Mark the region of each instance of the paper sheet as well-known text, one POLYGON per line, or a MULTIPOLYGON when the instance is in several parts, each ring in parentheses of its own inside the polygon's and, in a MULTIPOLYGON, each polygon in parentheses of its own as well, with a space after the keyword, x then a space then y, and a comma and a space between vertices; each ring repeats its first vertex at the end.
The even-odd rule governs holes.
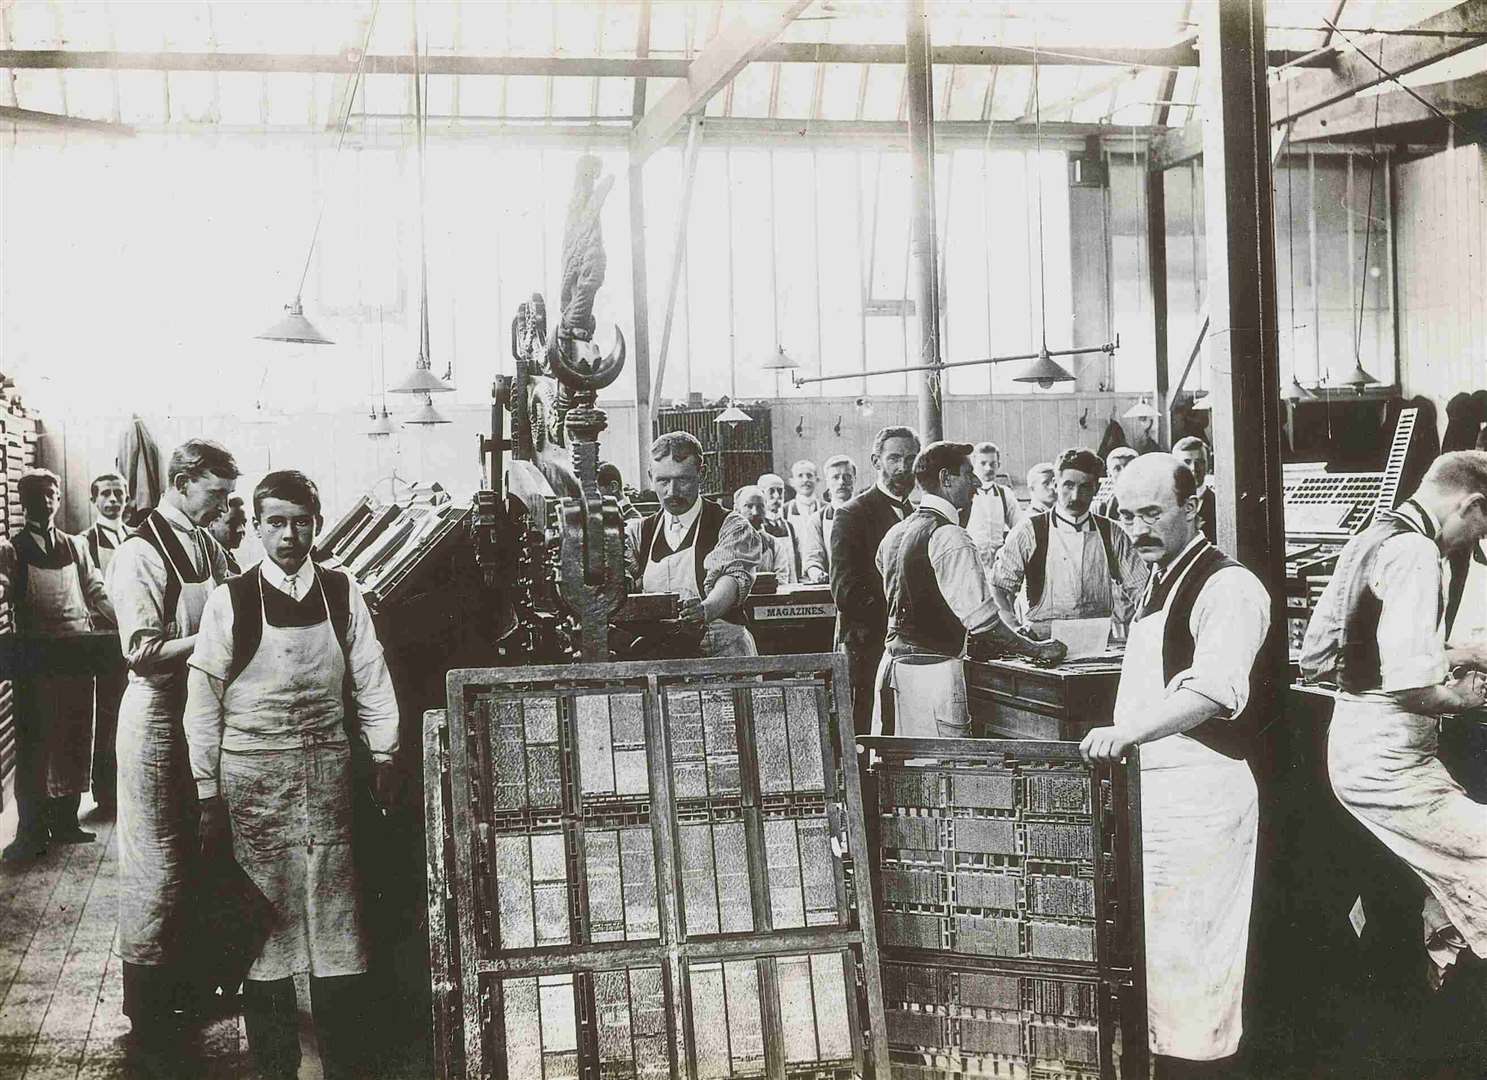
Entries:
POLYGON ((1067 659, 1083 659, 1106 654, 1110 628, 1110 617, 1084 619, 1054 620, 1051 624, 1051 637, 1064 643, 1068 648, 1067 659))

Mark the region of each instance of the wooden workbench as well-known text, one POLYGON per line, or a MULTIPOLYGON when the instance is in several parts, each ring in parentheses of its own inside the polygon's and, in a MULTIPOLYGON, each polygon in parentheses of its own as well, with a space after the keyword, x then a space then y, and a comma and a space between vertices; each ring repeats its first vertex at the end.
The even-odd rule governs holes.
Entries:
POLYGON ((1078 741, 1089 728, 1111 723, 1120 670, 1119 656, 1068 661, 1053 667, 1041 667, 1022 660, 964 661, 971 732, 976 737, 1078 741))

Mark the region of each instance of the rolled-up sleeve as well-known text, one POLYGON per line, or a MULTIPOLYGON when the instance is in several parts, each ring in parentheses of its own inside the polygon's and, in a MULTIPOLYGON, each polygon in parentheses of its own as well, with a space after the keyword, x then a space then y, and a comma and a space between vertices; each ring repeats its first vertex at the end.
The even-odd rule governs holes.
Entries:
POLYGON ((1260 581, 1244 567, 1230 567, 1216 571, 1204 586, 1190 613, 1189 627, 1195 645, 1191 667, 1175 674, 1167 686, 1168 695, 1186 687, 1218 704, 1223 718, 1231 718, 1243 710, 1248 700, 1252 668, 1270 629, 1270 598, 1260 581))
POLYGON ((732 576, 738 582, 740 599, 748 596, 764 555, 763 543, 759 533, 737 514, 731 512, 722 524, 716 545, 704 560, 704 578, 702 592, 704 599, 723 575, 732 576))
POLYGON ((224 723, 222 691, 230 666, 233 635, 233 621, 231 599, 227 589, 219 586, 211 595, 204 608, 195 649, 187 664, 207 679, 188 679, 188 690, 183 719, 192 775, 201 800, 219 795, 219 765, 224 723))
POLYGON ((998 617, 998 611, 984 573, 976 545, 966 531, 953 525, 936 529, 930 540, 929 557, 943 598, 968 631, 974 633, 983 630, 998 617))
POLYGON ((1419 534, 1408 534, 1387 539, 1379 548, 1369 584, 1382 603, 1377 632, 1382 692, 1391 693, 1437 685, 1445 680, 1449 672, 1442 621, 1441 569, 1439 551, 1434 542, 1419 534))
POLYGON ((643 575, 642 553, 640 552, 643 518, 633 518, 625 522, 624 543, 624 557, 627 575, 632 583, 639 588, 643 575))
POLYGON ((122 543, 115 553, 107 574, 105 587, 116 616, 122 649, 127 667, 142 675, 164 671, 169 666, 160 663, 158 656, 161 645, 177 635, 173 612, 169 617, 162 609, 167 580, 164 562, 150 544, 141 539, 122 543))
POLYGON ((374 760, 384 761, 391 758, 399 747, 399 712, 392 681, 369 611, 360 591, 352 579, 350 590, 350 623, 348 637, 348 658, 358 722, 362 736, 374 760))
POLYGON ((1025 578, 1027 562, 1031 556, 1035 543, 1031 519, 1026 519, 1018 524, 1008 535, 997 556, 991 575, 991 584, 1010 594, 1016 594, 1021 587, 1025 578))

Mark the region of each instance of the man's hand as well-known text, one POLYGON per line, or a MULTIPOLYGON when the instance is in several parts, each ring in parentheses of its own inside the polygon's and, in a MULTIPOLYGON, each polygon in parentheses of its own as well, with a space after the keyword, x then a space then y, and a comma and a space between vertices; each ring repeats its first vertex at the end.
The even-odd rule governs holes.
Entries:
POLYGON ((818 567, 812 567, 805 571, 805 578, 807 583, 812 584, 820 584, 828 582, 828 575, 818 567))
POLYGON ((685 597, 680 599, 678 610, 678 621, 702 628, 706 623, 706 614, 701 600, 695 598, 685 597))
POLYGON ((230 857, 232 852, 232 839, 230 821, 225 803, 220 795, 201 800, 199 828, 200 850, 203 858, 209 861, 224 855, 230 857))
POLYGON ((1111 726, 1093 728, 1086 734, 1080 744, 1080 753, 1085 762, 1091 764, 1118 763, 1135 744, 1136 740, 1127 733, 1111 726))
POLYGON ((379 808, 386 810, 391 809, 396 800, 396 774, 393 761, 388 760, 374 762, 371 780, 371 788, 373 799, 379 808))

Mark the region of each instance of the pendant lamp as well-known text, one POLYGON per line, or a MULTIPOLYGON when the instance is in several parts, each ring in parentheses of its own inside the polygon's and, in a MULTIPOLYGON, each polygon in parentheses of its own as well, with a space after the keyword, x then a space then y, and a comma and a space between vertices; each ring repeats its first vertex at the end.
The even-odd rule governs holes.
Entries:
POLYGON ((797 360, 785 352, 782 346, 778 346, 776 351, 760 364, 761 368, 767 370, 782 370, 798 368, 800 366, 797 360))
POLYGON ((1368 386, 1378 384, 1378 380, 1361 367, 1361 360, 1355 359, 1355 365, 1351 372, 1340 380, 1338 385, 1353 389, 1356 393, 1361 395, 1368 386))
POLYGON ((292 303, 285 306, 283 317, 262 333, 256 335, 257 339, 290 343, 326 345, 335 343, 313 325, 304 315, 301 298, 297 295, 292 303))
POLYGON ((450 423, 451 421, 435 408, 430 394, 424 393, 423 398, 423 405, 415 412, 403 420, 404 425, 430 426, 450 423))
POLYGON ((1075 377, 1051 358, 1045 344, 1040 350, 1038 358, 1031 362, 1025 370, 1014 377, 1013 381, 1025 383, 1035 383, 1042 389, 1050 389, 1055 383, 1074 381, 1075 377))
POLYGON ((388 412, 384 406, 380 413, 374 410, 371 414, 369 426, 364 433, 370 438, 377 439, 387 437, 394 433, 395 427, 388 412))
POLYGON ((1199 394, 1195 394, 1192 402, 1190 408, 1195 411, 1211 411, 1212 407, 1211 398, 1205 390, 1199 394))
POLYGON ((752 416, 735 405, 730 403, 728 407, 716 417, 716 422, 722 424, 736 424, 753 422, 752 416))
POLYGON ((1143 396, 1123 414, 1123 419, 1144 420, 1154 420, 1159 419, 1160 415, 1156 409, 1143 396))
POLYGON ((1300 383, 1294 372, 1292 379, 1282 390, 1281 394, 1282 400, 1292 404, 1316 399, 1316 395, 1300 383))

